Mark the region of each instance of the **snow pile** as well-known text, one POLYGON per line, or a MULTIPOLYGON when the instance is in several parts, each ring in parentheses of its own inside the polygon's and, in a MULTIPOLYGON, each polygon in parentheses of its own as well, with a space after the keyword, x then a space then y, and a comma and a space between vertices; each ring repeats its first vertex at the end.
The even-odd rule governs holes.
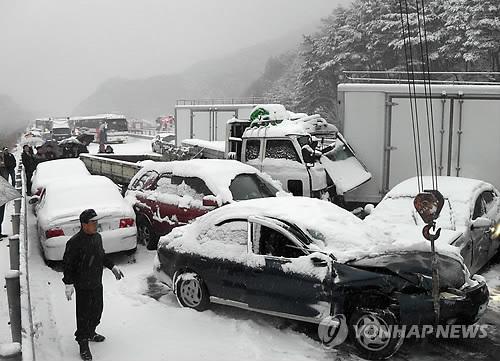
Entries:
MULTIPOLYGON (((212 193, 216 196, 219 205, 225 204, 233 201, 233 197, 229 187, 233 179, 240 174, 256 174, 267 180, 258 170, 253 167, 234 160, 204 159, 195 159, 191 160, 183 161, 161 162, 147 161, 139 163, 142 167, 131 182, 143 176, 147 171, 155 171, 160 174, 165 173, 171 173, 177 176, 186 177, 197 177, 203 180, 212 193)), ((279 191, 283 192, 282 188, 275 182, 272 183, 279 191)))
POLYGON ((338 130, 334 125, 329 123, 318 114, 310 115, 302 113, 295 113, 287 111, 284 106, 277 104, 269 104, 267 105, 259 105, 254 108, 250 117, 251 123, 250 127, 245 130, 243 137, 280 137, 293 134, 304 135, 336 134, 338 130))
POLYGON ((15 356, 21 353, 21 347, 20 343, 14 342, 12 343, 4 344, 0 344, 0 358, 10 358, 15 356))
MULTIPOLYGON (((287 221, 300 227, 311 239, 314 245, 320 250, 333 253, 338 260, 342 262, 361 257, 396 251, 430 251, 430 243, 415 231, 406 237, 393 237, 390 233, 385 233, 376 227, 367 224, 349 212, 330 203, 315 199, 300 197, 275 198, 257 199, 231 204, 213 211, 206 215, 199 218, 190 225, 176 229, 169 235, 162 237, 161 242, 175 248, 181 252, 191 252, 213 257, 219 257, 224 248, 218 248, 212 249, 201 246, 197 236, 227 219, 246 219, 250 216, 257 216, 272 217, 287 221)), ((443 242, 438 242, 437 249, 442 253, 459 256, 458 248, 448 245, 442 236, 443 242)))
POLYGON ((203 148, 210 149, 222 152, 226 151, 225 150, 225 141, 210 141, 199 139, 185 139, 182 141, 182 145, 191 146, 197 146, 203 148))

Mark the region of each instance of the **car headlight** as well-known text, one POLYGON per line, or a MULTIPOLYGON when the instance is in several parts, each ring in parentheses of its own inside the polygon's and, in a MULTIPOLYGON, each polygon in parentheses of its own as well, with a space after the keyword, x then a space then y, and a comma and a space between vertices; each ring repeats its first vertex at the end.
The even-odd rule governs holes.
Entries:
POLYGON ((455 289, 451 290, 451 289, 447 291, 445 291, 440 293, 440 299, 446 300, 453 301, 465 300, 466 298, 465 293, 455 289))
POLYGON ((494 240, 500 237, 500 222, 497 222, 494 226, 490 228, 490 237, 493 241, 494 240))

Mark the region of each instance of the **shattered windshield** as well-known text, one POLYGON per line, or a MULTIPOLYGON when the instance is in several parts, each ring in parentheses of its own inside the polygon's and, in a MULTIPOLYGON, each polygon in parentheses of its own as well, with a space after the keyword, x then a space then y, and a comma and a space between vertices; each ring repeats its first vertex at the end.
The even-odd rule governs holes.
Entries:
POLYGON ((338 138, 328 145, 324 146, 321 150, 324 156, 333 161, 344 160, 354 156, 354 155, 348 146, 339 138, 338 138))

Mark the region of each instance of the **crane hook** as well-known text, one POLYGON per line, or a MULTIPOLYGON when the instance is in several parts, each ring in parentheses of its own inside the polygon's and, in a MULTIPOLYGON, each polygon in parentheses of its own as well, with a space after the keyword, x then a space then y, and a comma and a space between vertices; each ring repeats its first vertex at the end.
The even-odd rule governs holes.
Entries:
POLYGON ((435 230, 435 222, 432 222, 432 223, 425 225, 422 231, 423 237, 430 241, 434 241, 438 239, 440 235, 441 231, 441 228, 438 228, 436 232, 433 234, 430 229, 435 230))

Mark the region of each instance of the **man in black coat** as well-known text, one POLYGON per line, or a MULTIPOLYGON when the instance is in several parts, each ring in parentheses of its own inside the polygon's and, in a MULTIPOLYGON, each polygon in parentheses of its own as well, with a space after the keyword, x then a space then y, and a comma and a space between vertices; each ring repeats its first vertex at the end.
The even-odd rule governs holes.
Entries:
POLYGON ((16 160, 13 154, 9 152, 8 148, 6 146, 3 150, 5 167, 11 179, 11 183, 14 188, 15 186, 15 174, 16 160))
POLYGON ((30 146, 28 145, 24 145, 23 147, 23 151, 21 156, 22 162, 24 166, 26 178, 26 191, 28 195, 31 195, 31 186, 32 184, 31 179, 36 168, 37 162, 33 154, 33 152, 30 146))
POLYGON ((112 271, 118 281, 122 278, 123 274, 105 254, 102 244, 102 237, 97 231, 97 215, 94 209, 87 209, 80 214, 81 230, 68 240, 63 258, 64 272, 63 282, 66 286, 66 296, 69 301, 76 289, 76 311, 77 329, 75 333, 75 338, 80 347, 80 355, 83 360, 93 360, 89 347, 88 341, 100 342, 104 341, 105 337, 95 332, 96 328, 100 321, 103 308, 103 298, 102 275, 104 266, 112 271))

